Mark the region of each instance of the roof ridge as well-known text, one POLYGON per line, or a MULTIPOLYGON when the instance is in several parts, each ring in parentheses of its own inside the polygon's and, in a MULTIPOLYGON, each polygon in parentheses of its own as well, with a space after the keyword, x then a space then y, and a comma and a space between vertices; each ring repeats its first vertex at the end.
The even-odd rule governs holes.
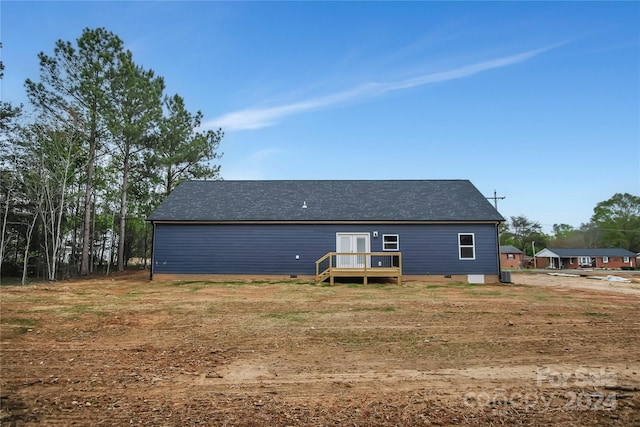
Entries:
POLYGON ((149 220, 250 221, 468 221, 504 221, 504 219, 478 189, 467 179, 404 179, 382 180, 376 179, 350 180, 191 180, 177 186, 171 194, 149 215, 149 220))
POLYGON ((225 180, 227 179, 217 180, 197 180, 193 180, 183 181, 186 182, 211 183, 220 182, 469 182, 469 179, 246 179, 248 180, 241 179, 225 180))

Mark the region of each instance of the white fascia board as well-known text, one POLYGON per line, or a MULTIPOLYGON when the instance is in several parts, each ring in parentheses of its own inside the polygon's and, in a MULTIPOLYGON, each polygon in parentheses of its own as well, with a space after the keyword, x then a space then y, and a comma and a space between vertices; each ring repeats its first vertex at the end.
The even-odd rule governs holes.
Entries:
POLYGON ((559 258, 559 256, 553 252, 546 248, 537 253, 536 256, 537 257, 544 257, 555 258, 559 258))

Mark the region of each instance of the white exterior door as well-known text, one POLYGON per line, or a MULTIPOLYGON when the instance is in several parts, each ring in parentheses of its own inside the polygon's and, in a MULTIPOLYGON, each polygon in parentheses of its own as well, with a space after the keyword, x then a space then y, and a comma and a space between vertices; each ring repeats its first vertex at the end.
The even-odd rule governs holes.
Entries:
MULTIPOLYGON (((369 233, 337 233, 336 244, 336 252, 343 253, 357 253, 370 252, 370 238, 369 233)), ((364 255, 337 255, 337 268, 365 268, 365 263, 368 264, 368 257, 364 255)))

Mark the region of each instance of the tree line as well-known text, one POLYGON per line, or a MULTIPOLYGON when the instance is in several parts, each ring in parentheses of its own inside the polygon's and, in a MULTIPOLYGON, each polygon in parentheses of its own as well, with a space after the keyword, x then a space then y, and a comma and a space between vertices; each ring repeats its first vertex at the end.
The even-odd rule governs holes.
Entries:
MULTIPOLYGON (((117 35, 103 28, 92 29, 86 28, 75 42, 57 40, 51 54, 39 53, 39 78, 24 81, 30 108, 0 102, 0 203, 1 229, 0 252, 2 275, 21 275, 23 283, 28 275, 51 280, 113 269, 124 270, 129 259, 136 258, 146 260, 150 250, 151 234, 144 220, 161 199, 170 193, 179 182, 188 179, 220 179, 220 166, 215 163, 222 155, 218 150, 223 134, 222 130, 201 130, 202 112, 191 113, 180 95, 166 93, 164 79, 135 62, 132 54, 117 35)), ((0 79, 5 66, 0 61, 0 79)))
POLYGON ((592 216, 590 221, 581 225, 577 228, 567 224, 553 224, 553 234, 545 234, 539 222, 530 219, 523 215, 511 216, 509 220, 501 225, 500 236, 500 245, 512 245, 533 257, 534 245, 536 252, 546 247, 559 248, 621 248, 629 250, 635 253, 640 253, 640 197, 627 193, 616 193, 610 199, 600 202, 594 207, 592 216))

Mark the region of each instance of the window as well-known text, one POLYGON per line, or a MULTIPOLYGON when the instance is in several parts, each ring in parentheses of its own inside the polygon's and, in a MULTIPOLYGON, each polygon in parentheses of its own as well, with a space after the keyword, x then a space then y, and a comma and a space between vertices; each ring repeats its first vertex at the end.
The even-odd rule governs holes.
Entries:
POLYGON ((591 264, 591 260, 590 257, 579 257, 579 264, 582 265, 589 265, 591 264))
POLYGON ((459 259, 464 260, 475 260, 475 239, 473 233, 458 233, 459 253, 459 259))
POLYGON ((602 263, 608 263, 609 261, 609 257, 607 256, 603 256, 602 259, 602 263))
POLYGON ((383 250, 386 251, 398 251, 399 249, 399 235, 383 235, 383 250))
POLYGON ((507 259, 515 259, 515 255, 511 253, 507 254, 507 259))
POLYGON ((625 263, 628 263, 630 259, 628 256, 626 256, 623 258, 623 262, 625 263))

